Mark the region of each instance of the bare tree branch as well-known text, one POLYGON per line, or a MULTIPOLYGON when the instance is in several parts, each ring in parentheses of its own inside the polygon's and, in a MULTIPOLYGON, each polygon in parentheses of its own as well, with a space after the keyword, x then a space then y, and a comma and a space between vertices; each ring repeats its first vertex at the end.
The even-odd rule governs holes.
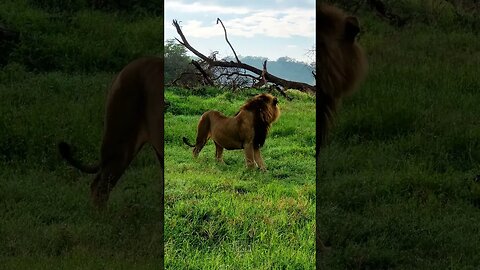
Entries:
POLYGON ((227 37, 227 32, 225 27, 223 23, 220 18, 217 18, 217 23, 218 25, 219 21, 222 26, 224 30, 225 38, 226 41, 229 45, 232 50, 237 61, 237 63, 240 63, 240 61, 233 47, 229 41, 227 37))
POLYGON ((278 92, 288 100, 290 101, 293 100, 290 96, 288 96, 286 92, 277 85, 273 85, 269 88, 277 90, 278 92))
POLYGON ((211 80, 209 75, 206 73, 198 62, 194 60, 192 60, 191 63, 199 70, 203 77, 207 85, 214 86, 214 84, 212 80, 211 80))
POLYGON ((263 68, 261 76, 263 83, 263 84, 267 84, 267 82, 265 76, 267 72, 267 60, 265 60, 263 64, 263 68))
MULTIPOLYGON (((170 85, 174 86, 179 85, 178 82, 182 80, 185 76, 191 76, 198 77, 203 76, 199 73, 191 72, 186 71, 188 72, 184 72, 179 75, 178 78, 177 78, 168 85, 170 85)), ((181 82, 180 85, 185 86, 186 86, 185 84, 181 82)), ((191 81, 189 77, 187 80, 190 81, 191 81)))
POLYGON ((220 61, 209 58, 192 47, 187 40, 184 35, 177 20, 173 20, 173 25, 175 28, 181 39, 181 41, 177 39, 177 41, 210 66, 222 67, 229 68, 238 68, 246 70, 251 72, 260 76, 264 75, 265 80, 281 86, 285 89, 297 89, 304 92, 316 94, 315 87, 306 83, 286 80, 278 77, 254 67, 241 62, 225 61, 220 61))
POLYGON ((266 81, 265 75, 267 72, 267 70, 266 65, 267 61, 266 59, 263 63, 263 68, 262 73, 258 79, 258 82, 253 85, 253 87, 260 87, 267 84, 267 79, 266 81))

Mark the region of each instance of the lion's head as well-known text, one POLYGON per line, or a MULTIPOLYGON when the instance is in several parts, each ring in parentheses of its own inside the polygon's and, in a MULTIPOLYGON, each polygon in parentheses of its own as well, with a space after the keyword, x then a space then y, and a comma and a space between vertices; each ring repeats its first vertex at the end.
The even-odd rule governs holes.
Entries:
POLYGON ((255 132, 254 141, 254 147, 258 149, 262 147, 266 139, 267 134, 270 127, 272 123, 276 121, 279 117, 281 113, 278 104, 278 99, 272 95, 267 93, 263 93, 255 96, 246 101, 246 103, 242 106, 240 110, 245 110, 250 111, 254 113, 254 128, 255 132))
POLYGON ((337 100, 344 96, 353 92, 358 86, 366 74, 367 64, 366 58, 362 49, 358 44, 356 39, 360 31, 360 24, 357 17, 345 14, 343 10, 322 3, 319 8, 319 12, 317 18, 319 29, 316 31, 319 36, 318 52, 319 56, 317 65, 319 69, 318 73, 319 77, 319 84, 323 91, 329 94, 337 100))

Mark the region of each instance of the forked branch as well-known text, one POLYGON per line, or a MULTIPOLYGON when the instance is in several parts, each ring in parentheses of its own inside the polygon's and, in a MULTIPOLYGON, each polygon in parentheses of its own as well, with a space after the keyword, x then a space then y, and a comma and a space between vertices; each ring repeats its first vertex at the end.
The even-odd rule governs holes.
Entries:
MULTIPOLYGON (((181 29, 181 28, 177 20, 173 20, 173 25, 181 39, 176 38, 177 41, 198 57, 205 62, 208 66, 213 67, 233 68, 242 69, 251 72, 257 75, 262 79, 266 81, 280 86, 284 89, 295 89, 312 94, 316 94, 315 87, 306 83, 294 81, 286 80, 271 74, 266 71, 266 64, 264 64, 264 69, 262 70, 259 69, 244 63, 240 62, 233 48, 227 38, 227 41, 234 52, 237 62, 222 60, 217 60, 206 56, 197 50, 192 46, 189 43, 181 29)), ((226 38, 226 31, 224 27, 225 35, 226 38)), ((222 25, 223 27, 223 23, 219 20, 222 25)))
POLYGON ((240 63, 240 61, 233 47, 229 41, 227 36, 227 32, 225 27, 223 23, 220 18, 217 18, 217 23, 218 25, 219 21, 222 26, 224 30, 225 38, 226 41, 232 50, 237 61, 237 63, 240 63))

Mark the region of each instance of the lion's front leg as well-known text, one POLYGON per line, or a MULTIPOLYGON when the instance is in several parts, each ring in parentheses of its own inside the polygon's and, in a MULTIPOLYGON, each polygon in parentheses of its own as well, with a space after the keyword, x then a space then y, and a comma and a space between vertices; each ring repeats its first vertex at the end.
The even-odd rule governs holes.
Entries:
POLYGON ((258 166, 262 171, 266 171, 266 167, 262 157, 261 154, 260 149, 254 149, 254 157, 255 161, 258 166))
POLYGON ((246 164, 248 168, 255 168, 254 150, 253 144, 251 143, 249 143, 244 145, 244 151, 246 164))

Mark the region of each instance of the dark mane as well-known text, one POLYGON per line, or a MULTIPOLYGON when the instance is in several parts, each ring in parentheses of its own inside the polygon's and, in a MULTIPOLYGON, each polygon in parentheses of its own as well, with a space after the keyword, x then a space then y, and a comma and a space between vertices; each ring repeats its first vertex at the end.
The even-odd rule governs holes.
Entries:
POLYGON ((317 31, 319 41, 317 47, 317 75, 316 79, 317 83, 316 108, 317 129, 318 139, 316 146, 317 156, 320 148, 326 144, 327 136, 334 119, 337 108, 342 98, 349 95, 356 90, 366 74, 367 66, 367 61, 363 50, 356 41, 360 28, 358 19, 356 17, 347 15, 344 11, 332 6, 321 4, 317 10, 317 23, 320 27, 317 31))
POLYGON ((267 96, 262 94, 254 97, 248 100, 241 108, 241 110, 246 110, 254 112, 254 132, 255 132, 253 141, 255 149, 259 149, 264 145, 268 131, 270 127, 270 123, 269 119, 271 118, 271 114, 267 104, 269 100, 267 96))

